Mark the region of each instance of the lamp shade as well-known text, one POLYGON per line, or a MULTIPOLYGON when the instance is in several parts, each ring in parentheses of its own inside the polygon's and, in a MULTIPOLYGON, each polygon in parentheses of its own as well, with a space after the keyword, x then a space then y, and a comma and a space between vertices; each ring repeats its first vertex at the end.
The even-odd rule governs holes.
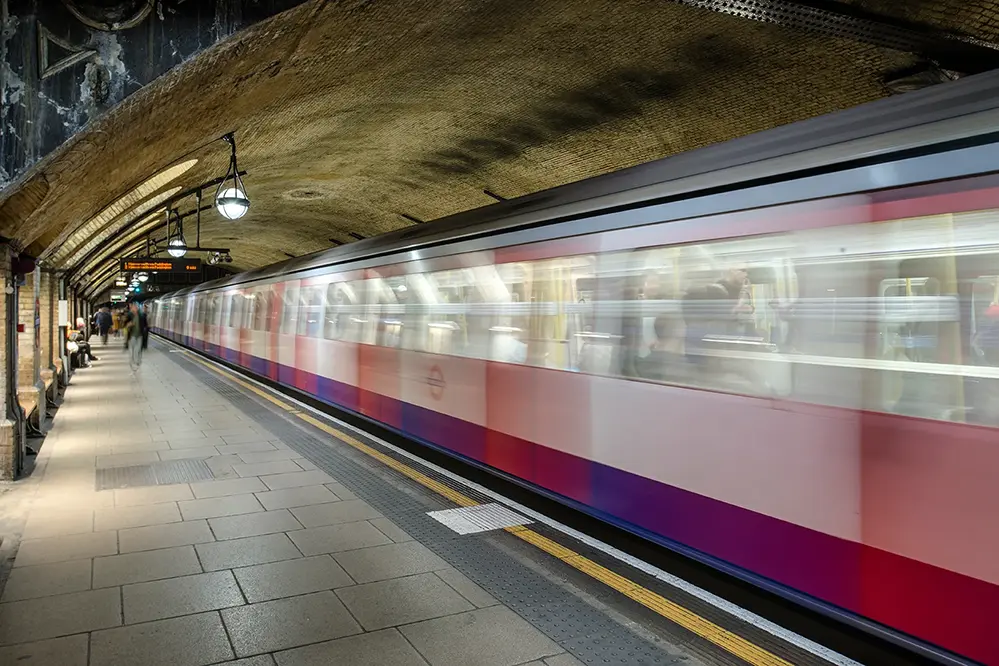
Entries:
POLYGON ((169 240, 167 251, 173 257, 180 258, 187 254, 187 245, 185 240, 181 237, 177 237, 169 240))
POLYGON ((238 188, 228 188, 220 193, 216 198, 216 205, 217 209, 222 216, 230 220, 242 217, 247 211, 250 205, 250 201, 242 190, 238 188))

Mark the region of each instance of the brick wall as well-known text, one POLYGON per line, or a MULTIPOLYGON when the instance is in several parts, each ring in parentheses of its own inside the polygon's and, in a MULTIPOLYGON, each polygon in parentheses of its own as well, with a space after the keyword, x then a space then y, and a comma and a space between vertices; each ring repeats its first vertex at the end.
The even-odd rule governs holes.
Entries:
POLYGON ((7 387, 7 382, 14 380, 6 376, 5 366, 7 343, 4 322, 7 295, 4 290, 10 284, 9 277, 9 254, 6 246, 0 244, 0 480, 13 480, 15 460, 14 455, 15 440, 13 424, 6 412, 6 403, 5 398, 7 387))
POLYGON ((27 274, 25 283, 19 290, 18 313, 18 324, 24 326, 24 331, 18 333, 18 388, 32 387, 35 383, 34 370, 35 353, 34 342, 34 274, 27 274))
POLYGON ((41 369, 53 368, 54 358, 53 354, 58 354, 53 344, 56 339, 56 329, 54 320, 56 315, 56 310, 55 275, 43 270, 40 281, 41 335, 41 369))

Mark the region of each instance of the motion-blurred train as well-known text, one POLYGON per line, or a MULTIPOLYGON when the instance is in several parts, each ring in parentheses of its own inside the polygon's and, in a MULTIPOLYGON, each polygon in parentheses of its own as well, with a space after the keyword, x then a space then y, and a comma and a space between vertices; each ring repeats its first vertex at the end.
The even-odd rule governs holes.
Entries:
POLYGON ((335 406, 373 419, 415 440, 502 472, 602 519, 713 564, 816 608, 917 647, 999 664, 999 412, 999 75, 985 74, 818 118, 282 263, 159 298, 150 306, 154 332, 335 406))

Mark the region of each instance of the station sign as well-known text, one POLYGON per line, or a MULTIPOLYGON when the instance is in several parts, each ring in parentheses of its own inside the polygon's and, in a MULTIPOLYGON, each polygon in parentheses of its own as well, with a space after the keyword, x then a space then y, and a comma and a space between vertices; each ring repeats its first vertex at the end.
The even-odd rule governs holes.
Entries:
POLYGON ((193 258, 189 259, 183 258, 141 258, 139 259, 120 259, 120 268, 121 272, 150 272, 154 271, 159 272, 192 273, 201 271, 201 258, 193 258))

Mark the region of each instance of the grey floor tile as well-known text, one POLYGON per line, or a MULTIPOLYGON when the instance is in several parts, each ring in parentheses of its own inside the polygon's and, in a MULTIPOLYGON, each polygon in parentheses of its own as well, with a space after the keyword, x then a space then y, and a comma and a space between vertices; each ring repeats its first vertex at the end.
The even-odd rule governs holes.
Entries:
POLYGON ((301 553, 285 534, 272 534, 263 536, 201 544, 195 547, 205 570, 209 571, 248 566, 302 557, 301 553))
POLYGON ((58 563, 14 568, 4 587, 1 601, 5 602, 35 598, 87 590, 91 589, 91 559, 82 559, 58 563))
POLYGON ((221 664, 217 666, 274 666, 275 662, 271 654, 266 654, 248 658, 225 662, 221 664))
POLYGON ((122 467, 147 464, 159 461, 159 457, 155 451, 130 453, 115 455, 104 455, 98 456, 96 462, 97 468, 105 468, 122 467))
POLYGON ((305 555, 313 555, 325 553, 332 553, 363 548, 391 543, 390 539, 366 522, 356 522, 302 530, 288 533, 288 535, 305 555))
POLYGON ((328 666, 332 664, 340 664, 354 666, 426 666, 426 662, 396 629, 387 629, 380 631, 363 634, 280 652, 274 655, 278 666, 328 666))
POLYGON ((125 665, 160 666, 204 666, 233 659, 234 655, 218 612, 207 613, 134 625, 103 631, 94 632, 91 638, 91 655, 90 666, 121 666, 125 665))
POLYGON ((254 431, 253 431, 236 434, 223 435, 222 438, 227 445, 231 445, 250 444, 268 441, 266 437, 254 431))
POLYGON ((436 570, 435 574, 448 584, 477 607, 482 608, 492 606, 499 603, 496 599, 479 586, 455 569, 448 569, 436 570))
POLYGON ((238 656, 247 656, 291 648, 360 633, 361 629, 332 591, 327 591, 306 595, 223 610, 222 616, 238 656))
POLYGON ((277 450, 275 446, 268 442, 263 441, 248 444, 226 445, 220 445, 216 447, 220 455, 238 455, 246 453, 269 451, 277 450))
POLYGON ((163 431, 177 435, 181 433, 188 433, 204 430, 204 424, 196 421, 193 419, 189 418, 187 419, 177 419, 163 426, 163 431))
POLYGON ((204 431, 207 436, 216 436, 220 437, 240 435, 249 435, 257 433, 251 427, 245 426, 235 426, 237 427, 217 428, 209 429, 204 431))
POLYGON ((301 458, 301 455, 294 451, 288 450, 274 450, 268 451, 245 453, 239 455, 243 462, 249 464, 287 460, 301 458))
POLYGON ((344 500, 358 499, 354 493, 338 482, 324 484, 326 488, 333 492, 339 499, 344 500))
POLYGON ((564 652, 563 654, 550 657, 544 659, 543 662, 546 666, 583 666, 583 663, 570 654, 564 652))
POLYGON ((238 569, 234 573, 248 601, 252 603, 354 585, 352 578, 327 554, 313 557, 296 559, 238 569))
POLYGON ((233 465, 242 464, 241 459, 236 455, 218 455, 206 460, 206 464, 209 468, 216 479, 236 479, 240 478, 233 468, 233 465))
POLYGON ((261 479, 267 486, 270 490, 274 490, 313 485, 319 485, 334 482, 335 480, 324 472, 318 471, 301 471, 282 474, 277 474, 261 477, 261 479))
POLYGON ((269 490, 260 480, 252 478, 245 479, 231 479, 190 484, 195 497, 199 499, 260 492, 269 490))
POLYGON ((382 517, 382 515, 362 500, 347 500, 339 502, 305 506, 291 509, 291 511, 303 526, 307 528, 359 521, 382 517))
POLYGON ((178 484, 176 485, 169 485, 113 490, 115 506, 121 507, 165 503, 193 499, 193 494, 187 484, 178 484))
POLYGON ((42 511, 32 511, 25 525, 22 535, 23 539, 33 539, 89 533, 94 531, 94 510, 89 508, 84 510, 72 510, 56 512, 42 511))
POLYGON ((414 540, 412 536, 405 532, 387 518, 376 518, 368 521, 379 530, 395 542, 400 543, 414 540))
POLYGON ((446 562, 420 543, 415 541, 396 543, 338 553, 334 557, 358 583, 364 583, 451 568, 446 562))
POLYGON ((34 641, 79 633, 121 625, 120 593, 116 587, 0 604, 0 645, 34 641))
POLYGON ((125 444, 112 444, 111 449, 111 455, 129 454, 129 453, 158 452, 164 450, 169 450, 169 444, 165 442, 158 442, 150 441, 148 442, 140 442, 125 444))
POLYGON ((186 448, 159 452, 161 460, 198 459, 207 459, 218 455, 215 446, 201 447, 186 448))
POLYGON ((175 440, 182 441, 182 440, 204 438, 205 436, 204 431, 189 431, 181 433, 171 432, 164 432, 162 431, 158 433, 152 433, 151 436, 152 441, 160 442, 161 441, 175 440))
POLYGON ((432 574, 418 575, 344 588, 337 591, 339 597, 366 631, 401 625, 471 610, 473 606, 439 578, 432 574))
POLYGON ((340 501, 338 497, 324 486, 319 485, 256 493, 257 498, 267 510, 271 510, 285 508, 289 508, 340 501))
POLYGON ((93 584, 95 588, 115 586, 201 573, 202 570, 193 546, 184 546, 95 558, 93 566, 93 584))
POLYGON ((264 511, 264 506, 251 494, 236 495, 179 502, 178 506, 185 520, 190 520, 202 518, 212 518, 237 515, 264 511))
POLYGON ((564 650, 512 611, 502 606, 493 606, 461 614, 439 618, 401 627, 400 631, 433 666, 449 666, 455 664, 474 664, 484 666, 511 666, 532 660, 561 654, 564 650))
POLYGON ((183 519, 175 503, 162 503, 158 504, 95 509, 95 531, 119 530, 178 522, 183 519))
POLYGON ((118 534, 121 553, 151 550, 215 541, 206 520, 193 521, 121 530, 118 534))
POLYGON ((124 586, 122 590, 125 624, 131 624, 221 609, 244 604, 244 599, 230 570, 206 573, 124 586))
POLYGON ((306 459, 303 458, 295 460, 295 463, 303 470, 308 471, 313 470, 317 470, 318 468, 314 463, 306 459))
POLYGON ((14 563, 15 567, 26 566, 88 558, 118 553, 118 534, 112 531, 23 541, 20 543, 14 563))
POLYGON ((169 446, 171 450, 178 450, 203 449, 209 447, 215 448, 224 445, 223 439, 216 437, 203 437, 195 437, 180 439, 172 439, 168 440, 169 446))
POLYGON ((87 666, 89 638, 87 634, 77 634, 71 636, 15 645, 0 649, 0 664, 23 666, 47 666, 51 665, 66 666, 87 666))
POLYGON ((247 537, 295 530, 300 528, 300 524, 288 510, 283 509, 272 511, 209 519, 209 523, 217 539, 222 540, 247 537))
POLYGON ((279 460, 276 461, 246 464, 235 464, 232 466, 235 472, 241 477, 250 477, 284 473, 302 471, 300 467, 292 460, 279 460))

